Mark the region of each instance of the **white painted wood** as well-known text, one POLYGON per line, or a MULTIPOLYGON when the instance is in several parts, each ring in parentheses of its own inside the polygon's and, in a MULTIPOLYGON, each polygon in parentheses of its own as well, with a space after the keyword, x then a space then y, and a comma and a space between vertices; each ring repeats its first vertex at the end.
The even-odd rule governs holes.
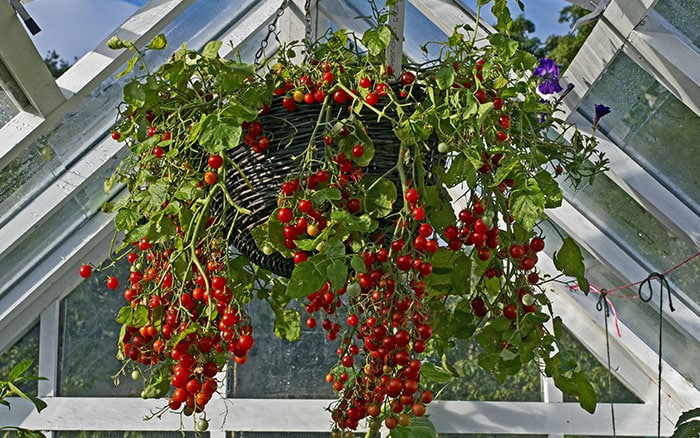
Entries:
POLYGON ((54 301, 41 313, 40 326, 39 365, 39 371, 38 375, 47 379, 38 381, 38 397, 52 397, 56 395, 58 378, 58 370, 59 364, 58 360, 60 337, 60 301, 54 301))
MULTIPOLYGON (((257 2, 250 8, 244 11, 240 17, 235 20, 237 25, 226 31, 219 39, 224 42, 219 51, 219 55, 223 58, 231 57, 234 50, 246 43, 259 32, 266 30, 268 25, 273 21, 281 2, 274 0, 265 0, 257 2)), ((274 37, 270 37, 269 48, 274 49, 274 37)))
MULTIPOLYGON (((0 41, 0 61, 9 72, 18 87, 24 95, 23 97, 15 97, 15 101, 21 102, 25 99, 31 104, 31 108, 26 107, 21 109, 45 116, 62 104, 64 98, 43 60, 27 33, 13 7, 6 0, 0 3, 0 29, 4 29, 0 41)), ((9 87, 10 92, 15 87, 9 87)))
MULTIPOLYGON (((451 35, 456 26, 468 24, 473 26, 476 21, 476 13, 460 2, 452 0, 409 0, 411 4, 415 7, 441 30, 447 35, 451 35)), ((481 19, 478 27, 477 39, 483 39, 495 31, 484 19, 481 19)))
MULTIPOLYGON (((608 405, 600 405, 593 415, 587 413, 574 403, 510 402, 477 402, 435 401, 429 405, 428 412, 439 433, 485 433, 607 435, 611 434, 610 410, 608 405)), ((30 404, 20 399, 12 399, 14 417, 9 415, 7 410, 0 411, 0 423, 45 430, 128 430, 137 431, 178 430, 181 426, 180 415, 167 413, 160 418, 141 422, 144 414, 165 406, 165 400, 146 400, 131 398, 47 398, 48 407, 38 415, 30 404)), ((208 411, 211 431, 292 432, 327 432, 331 428, 328 414, 324 409, 332 400, 211 399, 208 411)), ((654 435, 656 431, 656 412, 654 406, 641 404, 616 404, 618 435, 654 435)), ((662 425, 662 434, 670 434, 673 426, 672 419, 665 419, 662 425)), ((183 430, 193 430, 193 420, 184 416, 182 423, 183 430)))
POLYGON ((625 42, 614 28, 606 20, 599 20, 588 38, 572 61, 565 74, 560 77, 563 84, 573 84, 574 88, 562 101, 561 108, 567 116, 575 113, 577 108, 604 71, 613 60, 625 42))
POLYGON ((700 116, 700 50, 693 44, 676 31, 662 16, 652 10, 630 35, 624 49, 626 53, 683 103, 700 116))
POLYGON ((406 7, 405 0, 399 0, 396 5, 391 6, 389 9, 390 14, 388 22, 394 33, 386 50, 386 61, 387 65, 391 70, 393 78, 396 79, 401 75, 403 64, 403 47, 406 12, 406 7))

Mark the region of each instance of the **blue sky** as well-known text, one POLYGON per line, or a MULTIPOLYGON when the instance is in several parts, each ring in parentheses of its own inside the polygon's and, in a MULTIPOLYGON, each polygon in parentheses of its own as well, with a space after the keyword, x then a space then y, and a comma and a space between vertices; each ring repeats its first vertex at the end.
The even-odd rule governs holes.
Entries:
MULTIPOLYGON (((56 50, 62 58, 71 61, 75 58, 79 58, 93 48, 138 9, 146 0, 32 0, 24 6, 43 30, 33 38, 40 54, 44 56, 51 50, 56 50)), ((525 15, 536 24, 536 35, 543 40, 552 33, 564 34, 569 31, 568 25, 557 23, 558 11, 570 3, 565 0, 522 0, 525 4, 525 15)), ((487 22, 493 19, 487 7, 482 12, 487 22)), ((511 11, 519 11, 514 0, 509 0, 511 11)), ((476 0, 463 0, 468 6, 475 8, 476 0)))

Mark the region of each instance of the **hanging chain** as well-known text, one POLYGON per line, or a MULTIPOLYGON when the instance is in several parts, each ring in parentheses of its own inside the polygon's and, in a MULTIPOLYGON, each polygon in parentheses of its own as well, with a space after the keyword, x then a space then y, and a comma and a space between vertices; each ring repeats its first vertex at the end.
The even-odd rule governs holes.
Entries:
POLYGON ((312 39, 314 35, 312 27, 311 4, 311 0, 305 0, 304 10, 305 26, 305 57, 308 59, 311 55, 311 50, 313 43, 312 39))
POLYGON ((264 52, 268 45, 268 41, 271 35, 276 32, 278 19, 282 16, 288 4, 288 0, 283 0, 280 5, 276 12, 275 16, 272 22, 268 25, 267 29, 267 33, 261 42, 259 47, 255 55, 255 64, 257 65, 262 57, 264 52))

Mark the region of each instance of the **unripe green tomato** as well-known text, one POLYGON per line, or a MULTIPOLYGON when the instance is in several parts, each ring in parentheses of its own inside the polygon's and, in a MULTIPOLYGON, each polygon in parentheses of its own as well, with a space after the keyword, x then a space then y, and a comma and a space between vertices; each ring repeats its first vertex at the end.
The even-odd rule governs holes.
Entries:
POLYGON ((205 431, 207 430, 209 426, 209 422, 204 418, 202 418, 198 421, 197 426, 198 430, 201 431, 205 431))
POLYGON ((522 296, 521 301, 523 305, 528 306, 532 305, 535 301, 535 299, 534 295, 530 294, 526 294, 522 296))
POLYGON ((142 378, 142 374, 140 370, 136 369, 134 369, 131 373, 131 378, 134 380, 139 380, 142 378))
POLYGON ((271 255, 274 251, 274 249, 271 245, 267 245, 267 244, 263 246, 262 251, 266 256, 267 256, 271 255))
POLYGON ((356 282, 351 282, 346 288, 346 289, 349 295, 350 296, 354 298, 359 296, 361 292, 361 286, 356 282))
POLYGON ((449 147, 446 143, 442 142, 438 144, 438 151, 441 153, 445 153, 449 151, 449 147))

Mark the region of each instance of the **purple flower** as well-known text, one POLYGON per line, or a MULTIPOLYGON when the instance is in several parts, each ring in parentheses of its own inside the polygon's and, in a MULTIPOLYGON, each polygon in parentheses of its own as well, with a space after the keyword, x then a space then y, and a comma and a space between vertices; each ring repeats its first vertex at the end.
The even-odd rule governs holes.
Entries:
POLYGON ((609 107, 602 104, 595 104, 595 115, 593 124, 593 128, 595 129, 600 119, 601 118, 612 111, 609 107))
POLYGON ((557 93, 563 90, 559 83, 559 70, 553 59, 544 58, 540 60, 539 64, 535 70, 534 75, 542 78, 542 82, 538 85, 538 90, 545 95, 557 93))

